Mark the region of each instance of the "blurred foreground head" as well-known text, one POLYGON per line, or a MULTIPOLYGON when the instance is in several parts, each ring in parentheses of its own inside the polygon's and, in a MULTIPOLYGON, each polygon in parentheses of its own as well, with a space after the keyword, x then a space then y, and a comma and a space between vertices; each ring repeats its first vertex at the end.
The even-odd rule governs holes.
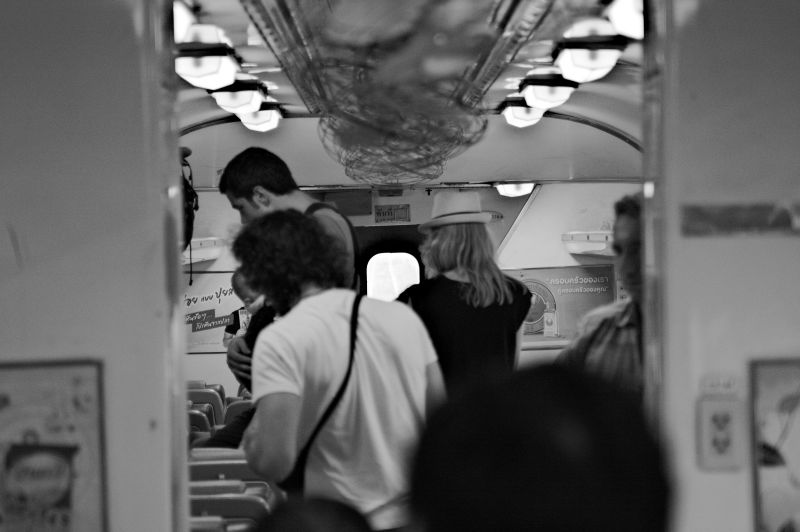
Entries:
POLYGON ((562 366, 541 365, 520 371, 506 381, 483 387, 441 407, 429 420, 418 449, 412 473, 412 505, 429 532, 514 531, 583 532, 587 530, 617 532, 664 532, 667 528, 670 493, 661 447, 647 425, 640 406, 626 393, 590 375, 562 366))

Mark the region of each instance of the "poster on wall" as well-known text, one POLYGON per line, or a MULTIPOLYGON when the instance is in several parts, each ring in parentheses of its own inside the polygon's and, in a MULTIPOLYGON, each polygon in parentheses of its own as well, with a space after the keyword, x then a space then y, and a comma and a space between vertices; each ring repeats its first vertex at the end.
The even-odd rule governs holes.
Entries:
POLYGON ((796 359, 760 360, 751 363, 751 411, 753 423, 752 435, 754 456, 752 461, 754 482, 756 530, 760 532, 781 532, 800 529, 800 423, 798 419, 800 403, 800 358, 796 359))
POLYGON ((71 531, 100 532, 106 530, 105 455, 103 433, 102 370, 101 361, 71 361, 16 363, 0 364, 0 509, 0 531, 67 532, 71 531))
POLYGON ((746 204, 701 205, 683 205, 681 209, 681 228, 684 236, 695 237, 749 236, 762 234, 792 236, 800 235, 800 201, 781 201, 746 204))
POLYGON ((601 265, 573 266, 511 270, 504 272, 523 282, 532 294, 531 306, 523 324, 524 340, 529 341, 563 339, 572 339, 576 334, 580 318, 589 311, 597 307, 615 301, 616 295, 613 265, 601 265))
POLYGON ((192 354, 209 353, 225 353, 226 350, 222 342, 226 325, 231 325, 234 321, 233 313, 242 307, 242 303, 233 291, 231 284, 232 272, 205 272, 192 274, 192 284, 185 283, 183 302, 188 353, 192 354))

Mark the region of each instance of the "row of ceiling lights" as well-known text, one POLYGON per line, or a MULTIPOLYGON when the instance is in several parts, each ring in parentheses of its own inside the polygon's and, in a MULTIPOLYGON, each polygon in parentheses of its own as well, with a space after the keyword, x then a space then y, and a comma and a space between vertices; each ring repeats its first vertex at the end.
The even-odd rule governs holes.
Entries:
POLYGON ((575 21, 564 33, 552 50, 552 63, 539 66, 529 71, 524 79, 518 82, 517 91, 508 95, 498 108, 509 125, 522 128, 533 125, 540 121, 546 111, 565 103, 580 84, 598 80, 610 72, 631 40, 641 40, 644 36, 644 21, 642 0, 615 0, 606 7, 603 17, 583 18, 575 21))
MULTIPOLYGON (((643 38, 644 29, 642 0, 615 0, 607 6, 603 18, 586 18, 575 21, 563 34, 562 39, 557 42, 552 53, 552 64, 539 66, 529 71, 518 85, 518 91, 509 95, 499 107, 508 124, 517 127, 526 127, 537 124, 547 110, 565 103, 580 84, 600 79, 612 70, 630 40, 643 38)), ((280 106, 276 100, 267 95, 267 89, 257 77, 241 72, 241 60, 224 31, 213 25, 197 24, 193 11, 184 1, 176 0, 173 5, 175 40, 178 49, 175 64, 176 73, 195 87, 207 89, 221 108, 236 115, 245 126, 252 130, 265 132, 277 127, 281 117, 280 106)))
POLYGON ((175 62, 175 70, 178 75, 193 86, 207 90, 222 109, 236 115, 246 128, 256 131, 264 132, 277 128, 282 115, 278 102, 270 96, 264 83, 255 76, 241 72, 242 61, 222 29, 213 25, 197 23, 193 10, 185 2, 177 0, 173 3, 174 37, 177 47, 175 62))
MULTIPOLYGON (((616 64, 629 39, 640 40, 644 37, 644 25, 642 0, 614 0, 606 9, 604 18, 589 18, 576 21, 563 35, 563 40, 555 46, 553 64, 539 66, 527 72, 525 78, 518 82, 517 92, 511 94, 502 102, 500 110, 509 125, 517 127, 527 127, 538 123, 547 110, 564 104, 580 84, 599 79, 607 75, 616 64)), ((534 183, 510 183, 494 185, 501 195, 512 197, 530 194, 534 187, 534 183)))

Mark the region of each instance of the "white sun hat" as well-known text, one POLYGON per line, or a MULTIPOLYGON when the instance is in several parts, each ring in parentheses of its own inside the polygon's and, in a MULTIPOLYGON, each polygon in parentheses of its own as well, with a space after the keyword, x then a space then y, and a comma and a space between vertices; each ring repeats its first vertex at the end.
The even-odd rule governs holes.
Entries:
POLYGON ((426 232, 430 229, 445 225, 465 223, 488 223, 492 217, 491 213, 481 211, 480 195, 474 191, 455 191, 446 190, 436 193, 433 198, 432 219, 419 225, 419 232, 426 232))

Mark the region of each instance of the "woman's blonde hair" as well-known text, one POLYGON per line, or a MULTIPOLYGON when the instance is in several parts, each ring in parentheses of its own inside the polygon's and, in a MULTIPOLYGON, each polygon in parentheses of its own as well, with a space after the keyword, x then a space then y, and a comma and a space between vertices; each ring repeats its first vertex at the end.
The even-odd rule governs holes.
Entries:
POLYGON ((493 245, 485 225, 481 223, 459 223, 433 228, 427 233, 427 237, 421 248, 421 257, 430 277, 450 271, 465 275, 468 280, 463 296, 468 303, 476 307, 485 307, 494 303, 501 304, 511 301, 513 297, 505 276, 495 262, 493 245))

